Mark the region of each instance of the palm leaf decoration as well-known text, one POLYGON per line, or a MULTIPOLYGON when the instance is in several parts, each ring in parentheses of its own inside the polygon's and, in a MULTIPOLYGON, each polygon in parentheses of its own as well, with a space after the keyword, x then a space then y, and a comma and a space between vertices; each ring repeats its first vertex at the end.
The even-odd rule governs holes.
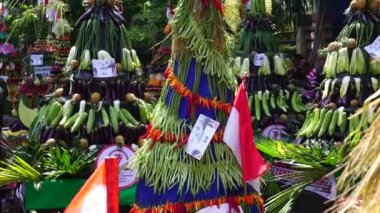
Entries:
POLYGON ((320 168, 314 169, 307 169, 296 172, 292 174, 284 175, 277 178, 282 179, 295 179, 299 180, 297 183, 276 194, 268 199, 265 206, 267 212, 286 213, 290 212, 295 201, 300 194, 304 189, 315 181, 320 179, 331 172, 331 169, 327 168, 320 168))
POLYGON ((14 182, 23 182, 32 181, 34 182, 38 181, 41 177, 41 173, 39 172, 35 169, 29 164, 21 158, 19 156, 15 156, 13 160, 1 161, 0 164, 0 186, 8 184, 14 182))
POLYGON ((297 145, 260 136, 256 136, 255 140, 257 148, 263 153, 271 157, 272 158, 284 161, 296 163, 292 168, 298 171, 297 172, 280 176, 275 178, 270 179, 268 173, 264 178, 264 191, 265 195, 273 195, 266 201, 266 211, 268 212, 285 213, 290 212, 295 201, 302 191, 309 185, 327 175, 333 171, 342 158, 340 149, 331 148, 327 149, 317 145, 307 147, 303 145, 297 145), (292 180, 298 180, 298 182, 282 191, 281 192, 274 181, 283 179, 292 180))
POLYGON ((257 148, 263 153, 271 157, 286 161, 294 162, 316 168, 334 167, 343 159, 341 149, 333 147, 324 147, 317 144, 312 145, 307 147, 303 145, 298 145, 268 138, 259 136, 255 138, 257 148))
POLYGON ((87 166, 91 165, 96 159, 96 154, 97 150, 95 149, 86 150, 72 149, 67 149, 59 146, 55 146, 57 147, 50 148, 46 156, 42 160, 43 168, 45 172, 43 173, 46 177, 46 179, 56 179, 63 176, 63 175, 70 176, 80 175, 85 170, 87 166))
POLYGON ((264 174, 261 179, 261 183, 260 188, 261 188, 263 197, 267 197, 265 198, 271 197, 281 192, 281 189, 277 182, 276 183, 275 178, 271 172, 268 172, 264 174))
MULTIPOLYGON (((365 213, 380 212, 380 204, 376 198, 380 197, 380 154, 380 111, 377 111, 374 115, 374 120, 359 141, 360 145, 356 146, 356 139, 349 147, 354 149, 347 156, 339 168, 343 170, 337 185, 339 190, 341 190, 341 197, 345 198, 345 202, 337 202, 330 210, 330 212, 340 213, 347 212, 361 212, 365 213), (360 199, 360 206, 357 204, 360 199)), ((368 99, 363 108, 356 113, 356 116, 364 113, 369 110, 371 112, 379 108, 380 104, 380 89, 368 99)))
POLYGON ((256 145, 259 150, 273 158, 297 163, 302 165, 293 167, 299 171, 289 175, 278 177, 280 179, 295 179, 299 180, 296 184, 288 188, 269 198, 266 207, 267 212, 290 212, 293 204, 298 195, 309 185, 315 181, 325 176, 336 173, 342 172, 338 181, 338 188, 342 191, 341 196, 348 198, 346 202, 337 202, 330 211, 335 213, 352 212, 380 212, 380 205, 375 198, 380 196, 380 179, 378 178, 380 174, 380 150, 379 139, 380 131, 380 111, 378 111, 380 104, 380 89, 366 100, 363 107, 349 118, 352 119, 359 117, 360 121, 359 126, 349 134, 345 141, 345 145, 339 148, 329 147, 327 149, 321 146, 315 145, 308 146, 292 144, 267 138, 259 137, 256 138, 256 145), (361 201, 360 208, 357 204, 359 199, 361 201), (372 123, 368 128, 368 123, 372 123))

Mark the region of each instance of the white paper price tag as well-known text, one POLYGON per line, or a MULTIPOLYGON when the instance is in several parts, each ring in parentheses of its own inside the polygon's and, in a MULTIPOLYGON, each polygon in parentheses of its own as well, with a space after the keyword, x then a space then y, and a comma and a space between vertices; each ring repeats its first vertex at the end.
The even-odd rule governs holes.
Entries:
POLYGON ((52 66, 37 66, 39 67, 34 67, 34 75, 36 76, 40 76, 44 78, 45 77, 49 77, 52 70, 52 66))
POLYGON ((216 121, 201 114, 198 118, 198 119, 193 128, 190 134, 189 139, 186 146, 186 153, 190 155, 199 160, 202 159, 203 156, 216 131, 219 126, 219 122, 216 121))
POLYGON ((43 55, 41 54, 37 55, 30 55, 30 64, 33 66, 38 66, 43 65, 43 55))
POLYGON ((363 48, 372 56, 370 57, 372 57, 376 59, 380 58, 380 36, 378 36, 375 41, 371 44, 363 48))
POLYGON ((261 53, 263 54, 256 54, 254 58, 254 65, 259 67, 263 66, 264 62, 265 53, 261 53))
POLYGON ((92 59, 93 73, 94 78, 105 78, 116 77, 117 75, 116 67, 115 63, 115 59, 96 60, 94 59, 93 61, 92 59))

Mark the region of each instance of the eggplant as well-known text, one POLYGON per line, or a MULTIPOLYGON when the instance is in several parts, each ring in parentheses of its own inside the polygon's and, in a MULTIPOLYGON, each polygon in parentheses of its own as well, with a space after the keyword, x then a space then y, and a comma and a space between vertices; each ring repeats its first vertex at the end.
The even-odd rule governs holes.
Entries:
POLYGON ((112 10, 112 12, 115 16, 116 17, 120 20, 122 24, 127 25, 128 24, 125 18, 121 15, 116 10, 112 10))
POLYGON ((99 133, 99 129, 100 128, 96 127, 93 132, 93 134, 92 132, 94 138, 93 143, 94 144, 96 145, 101 144, 101 139, 99 133))
POLYGON ((125 133, 123 135, 125 139, 126 144, 130 144, 131 136, 132 138, 133 133, 130 127, 128 127, 124 125, 123 125, 125 128, 125 133))
POLYGON ((53 130, 55 131, 54 138, 57 142, 61 140, 61 131, 58 129, 53 130))
POLYGON ((124 100, 124 95, 125 97, 126 92, 130 92, 129 91, 125 91, 126 87, 125 82, 122 80, 120 83, 120 100, 124 100))
POLYGON ((99 13, 99 18, 101 23, 104 23, 105 21, 105 8, 103 5, 101 8, 100 6, 99 13))
POLYGON ((117 100, 116 95, 115 81, 113 81, 110 83, 110 87, 111 95, 110 93, 111 99, 112 100, 117 100))
POLYGON ((250 26, 251 21, 250 20, 246 20, 244 24, 244 29, 247 30, 251 27, 250 26))
POLYGON ((111 126, 108 128, 108 132, 110 140, 109 142, 110 144, 114 144, 115 143, 115 139, 116 135, 115 135, 111 126))
POLYGON ((47 135, 47 137, 45 141, 46 143, 46 140, 53 138, 54 138, 55 134, 55 129, 51 128, 48 129, 50 129, 47 135))
POLYGON ((45 136, 47 128, 48 127, 42 127, 41 132, 39 138, 40 143, 44 143, 45 136))
POLYGON ((89 145, 91 145, 95 144, 95 140, 94 142, 95 139, 94 132, 93 130, 88 137, 89 139, 89 145))
POLYGON ((102 144, 111 144, 112 140, 110 137, 108 129, 110 128, 107 127, 104 127, 100 128, 100 129, 104 138, 102 144))
POLYGON ((105 12, 105 15, 106 19, 111 20, 112 23, 117 26, 122 25, 122 23, 116 18, 112 16, 110 11, 108 8, 105 12))
POLYGON ((82 23, 86 20, 90 19, 91 17, 92 12, 94 8, 95 7, 93 7, 89 8, 82 16, 81 15, 75 24, 75 28, 77 28, 82 25, 82 23))
POLYGON ((113 93, 114 91, 115 96, 114 100, 121 100, 120 97, 121 97, 120 90, 120 79, 117 79, 115 83, 114 88, 112 88, 113 93))
POLYGON ((99 85, 100 92, 101 96, 105 98, 105 100, 110 100, 109 91, 109 89, 105 81, 101 81, 99 85))
POLYGON ((122 25, 123 23, 123 21, 119 19, 119 17, 114 14, 112 10, 107 10, 107 13, 111 19, 112 20, 118 25, 122 25))
POLYGON ((375 23, 379 23, 380 22, 380 18, 379 18, 377 13, 369 12, 368 13, 370 17, 373 21, 375 23))

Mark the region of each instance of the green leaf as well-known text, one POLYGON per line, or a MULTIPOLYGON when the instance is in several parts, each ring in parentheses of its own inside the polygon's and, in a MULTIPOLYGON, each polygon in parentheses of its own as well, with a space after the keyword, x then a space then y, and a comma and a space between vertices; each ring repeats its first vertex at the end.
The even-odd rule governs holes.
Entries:
POLYGON ((287 174, 278 178, 295 179, 300 180, 295 184, 276 194, 268 199, 265 206, 266 212, 273 213, 271 212, 287 213, 291 211, 294 202, 299 195, 307 186, 323 177, 328 174, 333 170, 331 169, 326 168, 322 169, 312 169, 301 171, 296 172, 291 174, 287 174))

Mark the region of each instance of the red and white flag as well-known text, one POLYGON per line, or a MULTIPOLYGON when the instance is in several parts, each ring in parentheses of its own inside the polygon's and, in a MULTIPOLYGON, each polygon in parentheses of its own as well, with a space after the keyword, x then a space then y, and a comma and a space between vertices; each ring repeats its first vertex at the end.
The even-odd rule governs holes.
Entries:
POLYGON ((118 162, 117 158, 106 158, 103 162, 95 171, 80 190, 63 213, 119 213, 119 198, 118 175, 118 162))
POLYGON ((268 170, 269 166, 264 160, 261 155, 258 151, 254 143, 254 134, 253 130, 250 116, 250 112, 247 93, 245 87, 244 81, 239 87, 225 130, 224 136, 223 140, 231 149, 240 165, 242 169, 243 181, 252 184, 259 193, 259 178, 268 170))

